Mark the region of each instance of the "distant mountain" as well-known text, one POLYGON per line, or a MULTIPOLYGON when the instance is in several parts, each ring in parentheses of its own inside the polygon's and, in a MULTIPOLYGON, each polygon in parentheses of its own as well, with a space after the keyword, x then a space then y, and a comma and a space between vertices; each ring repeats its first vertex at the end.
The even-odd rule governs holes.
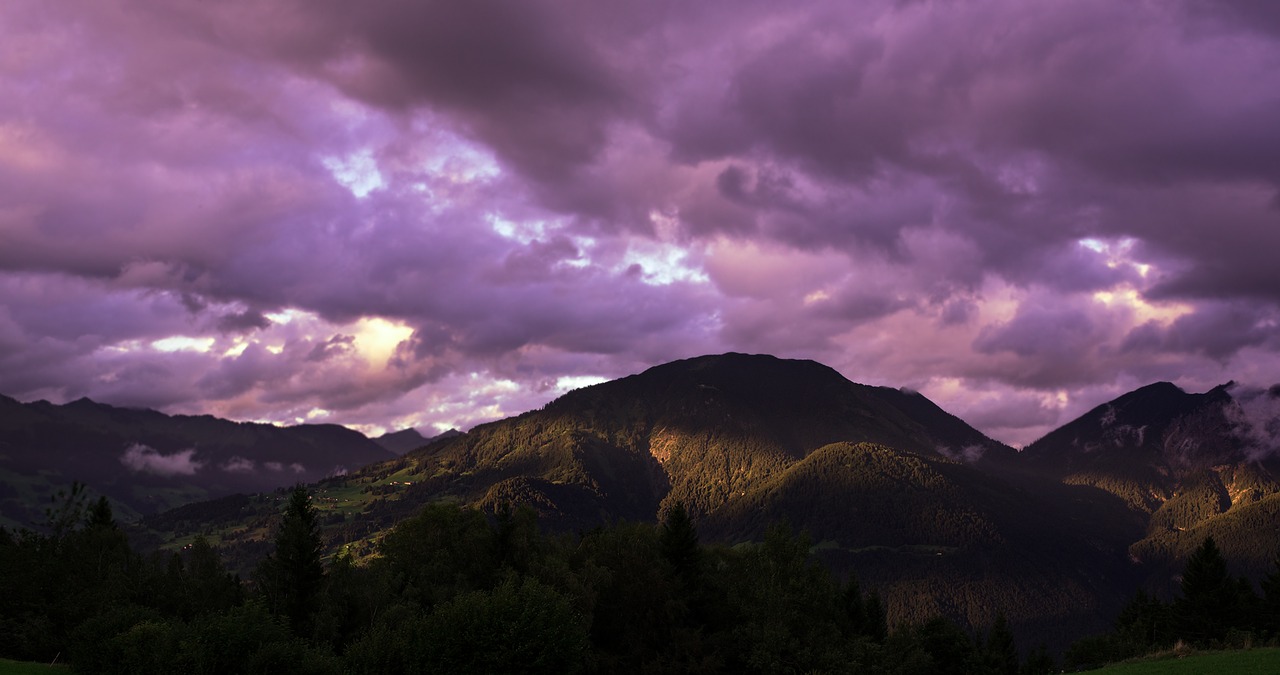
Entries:
POLYGON ((1186 476, 1215 466, 1247 460, 1248 455, 1239 435, 1234 402, 1228 391, 1230 385, 1223 385, 1203 394, 1189 394, 1166 381, 1138 389, 1097 407, 1028 446, 1020 455, 1024 463, 1074 482, 1092 484, 1120 495, 1136 509, 1152 511, 1170 497, 1169 490, 1186 476))
POLYGON ((1150 586, 1157 591, 1171 592, 1185 558, 1208 536, 1213 535, 1236 572, 1256 578, 1270 568, 1280 550, 1280 446, 1278 404, 1255 406, 1280 397, 1276 387, 1267 392, 1244 392, 1237 397, 1235 383, 1227 383, 1202 394, 1187 393, 1171 383, 1161 382, 1138 389, 1097 407, 1025 448, 1020 458, 1024 466, 1065 483, 1091 486, 1120 497, 1144 525, 1145 533, 1128 548, 1133 559, 1144 564, 1150 586))
POLYGON ((408 428, 400 431, 386 433, 372 440, 395 455, 403 455, 410 451, 424 446, 434 442, 462 435, 458 430, 452 429, 432 437, 425 437, 414 428, 408 428))
POLYGON ((387 433, 372 439, 376 443, 385 449, 396 455, 402 455, 425 444, 427 440, 415 428, 408 428, 400 431, 387 433))
POLYGON ((300 482, 312 482, 394 456, 357 432, 335 425, 305 425, 289 427, 227 421, 210 416, 171 416, 150 410, 119 408, 82 399, 61 405, 40 401, 25 404, 0 395, 0 524, 27 526, 41 522, 49 493, 76 480, 115 500, 123 518, 152 513, 182 504, 242 492, 260 492, 300 482))

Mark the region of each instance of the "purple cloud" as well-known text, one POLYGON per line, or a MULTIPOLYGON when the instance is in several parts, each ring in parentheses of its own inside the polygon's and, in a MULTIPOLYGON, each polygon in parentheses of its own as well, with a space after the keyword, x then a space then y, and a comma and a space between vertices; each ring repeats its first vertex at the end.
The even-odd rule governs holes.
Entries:
POLYGON ((1280 380, 1280 287, 1279 128, 1280 16, 1269 1, 1195 0, 1150 4, 1104 2, 839 2, 621 5, 383 0, 359 5, 253 0, 181 5, 14 1, 0 9, 0 393, 31 399, 89 396, 109 402, 279 422, 334 421, 373 431, 402 426, 460 427, 538 406, 581 379, 623 376, 664 360, 733 349, 824 360, 856 381, 913 387, 1015 443, 1126 388, 1168 378, 1193 391, 1234 379, 1262 384, 1280 380))

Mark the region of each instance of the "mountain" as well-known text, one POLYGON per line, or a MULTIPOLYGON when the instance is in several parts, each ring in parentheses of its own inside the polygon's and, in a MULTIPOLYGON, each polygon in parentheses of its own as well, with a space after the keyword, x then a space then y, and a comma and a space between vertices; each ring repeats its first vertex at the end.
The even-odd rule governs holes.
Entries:
POLYGON ((1248 457, 1236 431, 1229 383, 1202 394, 1189 394, 1167 381, 1141 388, 1101 405, 1034 442, 1021 453, 1023 463, 1069 482, 1089 484, 1114 493, 1136 510, 1152 512, 1171 497, 1171 489, 1189 475, 1223 464, 1242 462, 1248 457))
POLYGON ((400 431, 387 433, 372 439, 376 443, 385 449, 396 455, 403 455, 409 451, 426 444, 428 439, 424 437, 414 428, 408 428, 400 431))
POLYGON ((434 441, 461 435, 455 428, 433 437, 424 437, 416 429, 408 428, 400 431, 386 433, 372 440, 395 455, 403 455, 410 451, 428 444, 434 441))
MULTIPOLYGON (((426 440, 407 454, 322 480, 313 489, 328 540, 359 557, 372 554, 387 529, 434 501, 445 500, 497 512, 505 503, 530 506, 544 529, 574 533, 619 520, 653 522, 676 500, 686 505, 705 541, 734 546, 762 540, 766 527, 781 521, 810 534, 814 552, 837 574, 855 572, 866 587, 880 590, 893 621, 920 620, 939 613, 979 628, 1006 614, 1025 645, 1044 641, 1057 650, 1086 633, 1105 630, 1141 584, 1169 597, 1188 553, 1208 535, 1217 537, 1236 572, 1257 578, 1274 557, 1280 523, 1280 484, 1266 439, 1271 422, 1257 417, 1259 396, 1227 386, 1191 395, 1166 382, 1150 385, 1098 407, 1019 452, 990 439, 915 392, 856 384, 817 362, 725 353, 667 363, 632 376, 570 392, 536 411, 480 426, 465 434, 426 440)), ((268 553, 281 493, 193 504, 145 519, 145 524, 171 545, 181 545, 198 533, 211 533, 237 569, 246 569, 268 553)))
MULTIPOLYGON (((358 555, 369 554, 383 531, 435 500, 450 500, 496 512, 504 503, 532 506, 545 529, 574 532, 617 520, 652 522, 676 500, 685 504, 708 540, 730 545, 762 539, 765 527, 778 520, 809 531, 820 554, 838 574, 854 571, 883 592, 895 621, 941 612, 975 626, 989 625, 1001 611, 1020 627, 1058 646, 1084 631, 1102 629, 1132 588, 1131 568, 1124 550, 1142 531, 1114 514, 1126 512, 1122 501, 1098 490, 1032 476, 1009 481, 996 470, 1018 456, 916 393, 857 384, 818 362, 726 353, 663 364, 629 377, 573 391, 539 409, 431 443, 399 457, 319 482, 314 491, 330 541, 358 555)), ((186 507, 145 521, 171 541, 182 542, 198 532, 211 531, 239 566, 266 554, 278 494, 246 500, 186 507)))
POLYGON ((210 416, 170 416, 155 411, 112 407, 83 398, 60 406, 43 401, 24 403, 0 395, 0 523, 15 527, 41 523, 49 494, 77 480, 115 500, 121 516, 127 519, 191 502, 242 492, 261 492, 300 482, 312 482, 394 456, 357 432, 335 425, 304 425, 289 427, 227 421, 210 416))
POLYGON ((787 361, 768 356, 727 354, 679 361, 651 368, 640 374, 570 392, 537 411, 475 429, 465 436, 409 453, 404 459, 423 472, 420 490, 490 504, 510 499, 542 505, 543 517, 571 527, 590 526, 605 517, 652 521, 670 503, 681 500, 695 517, 712 512, 825 445, 841 441, 878 443, 907 452, 942 457, 1005 447, 934 406, 921 395, 855 384, 828 367, 811 361, 787 361))
POLYGON ((276 428, 113 408, 84 400, 61 406, 0 399, 0 476, 10 506, 31 492, 25 482, 46 480, 39 468, 64 481, 84 471, 150 513, 162 498, 173 504, 214 497, 148 516, 142 521, 154 543, 177 547, 204 533, 220 546, 232 567, 245 572, 268 553, 283 491, 231 495, 231 483, 298 463, 308 471, 344 459, 347 472, 319 469, 308 477, 327 540, 360 558, 374 553, 385 532, 429 503, 443 500, 497 512, 506 504, 531 507, 545 530, 573 533, 621 520, 653 523, 677 500, 686 505, 705 541, 733 547, 761 541, 766 528, 781 521, 810 534, 814 553, 839 575, 852 572, 887 601, 891 621, 920 620, 941 613, 977 629, 1006 614, 1025 645, 1044 641, 1057 650, 1088 632, 1104 631, 1141 584, 1169 598, 1189 552, 1211 534, 1237 573, 1256 579, 1270 567, 1280 540, 1280 388, 1250 392, 1230 384, 1197 395, 1167 383, 1152 384, 1099 406, 1018 452, 987 437, 916 392, 856 384, 820 363, 727 353, 658 365, 641 373, 567 393, 537 411, 429 439, 409 429, 372 440, 338 427, 276 428))
POLYGON ((1185 558, 1208 536, 1213 536, 1236 572, 1256 579, 1270 569, 1280 549, 1276 533, 1280 528, 1280 444, 1275 429, 1280 428, 1280 406, 1270 402, 1280 398, 1275 386, 1267 392, 1241 391, 1231 382, 1201 394, 1188 393, 1170 383, 1161 382, 1138 389, 1097 407, 1028 446, 1019 457, 1025 468, 1064 483, 1091 486, 1122 498, 1133 517, 1143 523, 1144 534, 1128 546, 1131 558, 1144 566, 1148 586, 1160 593, 1172 593, 1185 558))

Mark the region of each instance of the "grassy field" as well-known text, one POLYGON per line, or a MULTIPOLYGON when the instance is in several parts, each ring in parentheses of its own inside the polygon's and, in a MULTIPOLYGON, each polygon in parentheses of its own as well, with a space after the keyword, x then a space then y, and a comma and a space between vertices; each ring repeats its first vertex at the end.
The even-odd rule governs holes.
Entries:
POLYGON ((1132 662, 1113 665, 1093 672, 1109 675, 1269 675, 1280 672, 1280 647, 1237 651, 1214 652, 1190 655, 1184 658, 1173 657, 1132 662))
POLYGON ((0 675, 36 675, 40 674, 47 675, 51 673, 71 673, 70 669, 63 665, 59 665, 51 667, 47 664, 26 662, 18 662, 5 659, 0 659, 0 675))

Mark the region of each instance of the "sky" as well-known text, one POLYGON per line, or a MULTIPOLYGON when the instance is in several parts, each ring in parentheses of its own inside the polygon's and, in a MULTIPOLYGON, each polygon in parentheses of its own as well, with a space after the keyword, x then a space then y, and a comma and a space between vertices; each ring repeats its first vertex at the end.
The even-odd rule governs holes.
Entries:
POLYGON ((335 422, 372 434, 412 426, 429 435, 531 410, 569 390, 689 356, 734 351, 819 360, 859 383, 916 389, 994 438, 1020 446, 1121 393, 1161 380, 1198 392, 1231 380, 1259 389, 1280 381, 1280 9, 1275 0, 869 0, 861 2, 305 0, 7 0, 0 4, 0 393, 23 400, 91 398, 105 403, 278 423, 335 422))

